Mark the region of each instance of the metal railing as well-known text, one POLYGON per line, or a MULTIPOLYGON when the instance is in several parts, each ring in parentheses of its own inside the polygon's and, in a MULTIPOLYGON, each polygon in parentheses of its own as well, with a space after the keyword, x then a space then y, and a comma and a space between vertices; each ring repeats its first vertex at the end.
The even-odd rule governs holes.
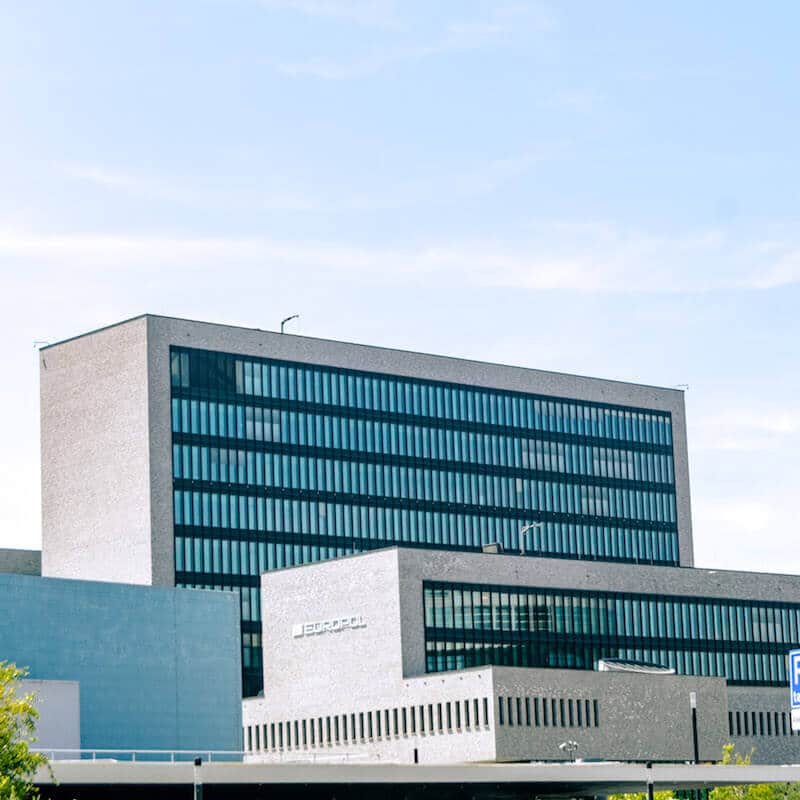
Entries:
POLYGON ((276 752, 259 750, 245 753, 244 763, 253 764, 264 764, 339 763, 364 763, 368 761, 381 762, 381 753, 371 754, 360 752, 330 753, 298 750, 294 751, 281 750, 276 752))
POLYGON ((242 751, 214 750, 165 750, 143 749, 75 749, 53 748, 30 748, 43 754, 51 761, 62 761, 69 760, 82 761, 87 760, 96 761, 101 760, 119 762, 123 761, 134 762, 138 761, 172 763, 181 762, 193 762, 195 758, 202 758, 204 763, 223 762, 241 762, 246 754, 242 751))

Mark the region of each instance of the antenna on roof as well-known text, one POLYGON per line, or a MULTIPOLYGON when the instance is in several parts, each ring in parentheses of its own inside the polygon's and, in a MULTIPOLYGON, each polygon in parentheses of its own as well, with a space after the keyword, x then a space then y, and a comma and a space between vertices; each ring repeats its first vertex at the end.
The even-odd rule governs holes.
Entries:
POLYGON ((42 347, 47 346, 51 343, 50 342, 42 340, 37 340, 33 342, 33 346, 35 349, 39 349, 42 347))
POLYGON ((281 334, 285 333, 284 328, 286 323, 294 319, 297 319, 301 316, 298 314, 294 314, 282 320, 280 330, 281 334))

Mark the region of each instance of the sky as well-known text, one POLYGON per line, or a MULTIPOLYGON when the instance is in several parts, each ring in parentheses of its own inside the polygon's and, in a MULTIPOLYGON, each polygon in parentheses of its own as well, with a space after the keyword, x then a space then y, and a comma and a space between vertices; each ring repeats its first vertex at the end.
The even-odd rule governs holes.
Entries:
POLYGON ((800 573, 797 503, 800 480, 800 157, 800 63, 796 43, 800 3, 590 2, 335 0, 117 0, 113 2, 0 0, 0 356, 3 362, 0 418, 7 420, 0 450, 0 547, 40 547, 38 365, 35 342, 53 342, 145 311, 274 330, 290 313, 302 315, 287 328, 296 333, 686 389, 696 564, 703 566, 800 573))

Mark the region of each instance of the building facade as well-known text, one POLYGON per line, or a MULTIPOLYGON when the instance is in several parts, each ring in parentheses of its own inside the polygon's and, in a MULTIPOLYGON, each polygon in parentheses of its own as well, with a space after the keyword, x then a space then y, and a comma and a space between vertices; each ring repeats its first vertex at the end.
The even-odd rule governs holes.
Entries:
POLYGON ((509 550, 554 559, 676 566, 693 564, 684 403, 679 391, 147 315, 41 349, 43 575, 175 586, 234 589, 240 600, 244 692, 250 696, 262 689, 260 573, 392 545, 475 553, 492 541, 509 550), (522 541, 521 528, 539 522, 522 541))
POLYGON ((395 548, 334 561, 265 573, 262 578, 265 697, 244 700, 244 742, 251 761, 354 759, 414 762, 554 760, 566 758, 559 745, 575 740, 579 758, 680 761, 693 759, 691 696, 696 695, 700 760, 718 760, 724 743, 733 742, 741 753, 753 749, 755 763, 790 763, 800 759, 800 736, 790 731, 787 652, 800 643, 800 578, 790 576, 532 558, 395 548), (673 672, 600 672, 595 669, 602 658, 663 665, 673 672))
POLYGON ((241 750, 241 670, 237 603, 230 593, 0 574, 0 660, 9 660, 28 670, 29 685, 40 691, 40 747, 56 751, 55 758, 76 758, 73 749, 236 751, 241 750))

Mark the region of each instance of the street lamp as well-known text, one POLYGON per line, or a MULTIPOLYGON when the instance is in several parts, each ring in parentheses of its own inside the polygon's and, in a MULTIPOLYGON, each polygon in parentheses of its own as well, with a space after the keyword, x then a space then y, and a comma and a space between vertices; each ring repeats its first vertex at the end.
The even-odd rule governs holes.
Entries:
POLYGON ((295 314, 285 318, 281 322, 280 331, 283 335, 286 323, 294 319, 298 319, 300 315, 299 314, 295 314))
POLYGON ((526 525, 521 528, 519 533, 520 547, 520 555, 525 555, 525 537, 528 532, 533 529, 542 527, 545 524, 541 521, 532 523, 526 525))
POLYGON ((694 764, 698 764, 699 760, 698 730, 697 715, 697 695, 695 691, 691 691, 690 694, 690 702, 692 721, 693 750, 694 764))
POLYGON ((577 742, 573 740, 568 740, 558 745, 559 749, 567 753, 571 761, 575 762, 575 754, 579 746, 577 742))
POLYGON ((202 760, 199 756, 194 759, 193 780, 193 794, 194 800, 202 800, 203 796, 203 788, 200 768, 202 764, 202 760))

